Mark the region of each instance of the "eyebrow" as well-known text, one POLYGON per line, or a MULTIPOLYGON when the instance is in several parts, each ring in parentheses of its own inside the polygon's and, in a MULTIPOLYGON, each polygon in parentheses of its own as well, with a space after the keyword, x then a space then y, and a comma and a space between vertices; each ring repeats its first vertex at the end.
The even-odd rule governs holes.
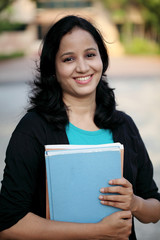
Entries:
MULTIPOLYGON (((67 53, 63 53, 60 57, 66 56, 67 55, 71 55, 75 53, 73 52, 65 52, 67 53)), ((85 49, 85 52, 95 50, 93 51, 97 51, 97 49, 96 48, 89 48, 85 49)))

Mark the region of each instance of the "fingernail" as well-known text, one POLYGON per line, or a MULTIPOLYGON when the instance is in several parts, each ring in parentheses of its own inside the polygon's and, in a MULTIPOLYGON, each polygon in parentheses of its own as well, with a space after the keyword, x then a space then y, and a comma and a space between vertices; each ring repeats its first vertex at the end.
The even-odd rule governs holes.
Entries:
POLYGON ((110 179, 109 184, 112 184, 114 182, 111 180, 110 179))
POLYGON ((101 195, 100 194, 99 199, 103 200, 103 196, 101 195))
POLYGON ((102 188, 101 187, 100 192, 104 193, 104 188, 102 188))

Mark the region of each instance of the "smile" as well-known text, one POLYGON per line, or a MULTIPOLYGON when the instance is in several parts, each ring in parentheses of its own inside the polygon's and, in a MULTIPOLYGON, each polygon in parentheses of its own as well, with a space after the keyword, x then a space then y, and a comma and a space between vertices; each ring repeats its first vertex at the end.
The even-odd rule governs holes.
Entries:
POLYGON ((92 78, 93 74, 91 75, 82 77, 78 77, 74 78, 75 81, 79 83, 88 83, 92 78))

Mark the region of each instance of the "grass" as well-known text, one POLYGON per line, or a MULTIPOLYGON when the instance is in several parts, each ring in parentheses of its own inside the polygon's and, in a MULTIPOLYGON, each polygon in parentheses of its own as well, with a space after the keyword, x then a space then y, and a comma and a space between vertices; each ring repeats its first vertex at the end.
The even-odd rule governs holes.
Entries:
POLYGON ((6 54, 0 54, 0 61, 5 60, 17 58, 25 56, 24 52, 12 52, 14 53, 6 54))
POLYGON ((122 42, 125 48, 126 53, 128 54, 139 55, 137 54, 152 55, 159 55, 160 53, 160 47, 157 42, 156 44, 154 41, 152 41, 142 38, 140 38, 136 37, 129 41, 124 41, 122 42))
POLYGON ((6 32, 11 31, 24 31, 26 29, 27 25, 23 23, 19 23, 15 22, 12 23, 7 20, 1 20, 0 23, 0 33, 3 32, 8 31, 6 32))

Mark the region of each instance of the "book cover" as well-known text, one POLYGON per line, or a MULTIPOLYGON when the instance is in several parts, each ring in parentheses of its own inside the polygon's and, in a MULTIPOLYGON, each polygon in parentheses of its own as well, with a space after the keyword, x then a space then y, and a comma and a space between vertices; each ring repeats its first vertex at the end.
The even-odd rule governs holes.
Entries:
POLYGON ((106 144, 104 145, 92 145, 94 146, 87 145, 83 146, 83 145, 78 146, 72 145, 54 145, 46 146, 46 151, 45 155, 46 161, 47 185, 48 191, 47 193, 49 201, 49 205, 47 208, 51 220, 71 222, 88 223, 95 223, 114 212, 121 210, 116 208, 102 205, 99 200, 100 188, 109 186, 109 180, 122 177, 122 156, 123 146, 120 144, 106 144))

